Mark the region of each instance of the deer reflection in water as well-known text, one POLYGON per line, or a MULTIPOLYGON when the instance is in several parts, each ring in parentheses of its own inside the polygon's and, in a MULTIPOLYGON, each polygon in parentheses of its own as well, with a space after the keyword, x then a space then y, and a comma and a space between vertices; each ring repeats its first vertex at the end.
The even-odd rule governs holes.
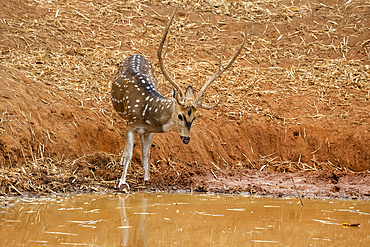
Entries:
POLYGON ((147 198, 142 196, 140 206, 142 211, 139 213, 133 213, 127 214, 126 209, 126 200, 128 200, 130 196, 128 195, 119 195, 119 206, 121 218, 121 222, 122 226, 120 227, 122 230, 122 242, 121 246, 147 246, 146 224, 147 206, 147 198), (135 221, 133 216, 139 216, 135 221), (132 219, 131 223, 136 225, 130 225, 130 217, 132 219), (130 232, 132 237, 130 240, 130 232))

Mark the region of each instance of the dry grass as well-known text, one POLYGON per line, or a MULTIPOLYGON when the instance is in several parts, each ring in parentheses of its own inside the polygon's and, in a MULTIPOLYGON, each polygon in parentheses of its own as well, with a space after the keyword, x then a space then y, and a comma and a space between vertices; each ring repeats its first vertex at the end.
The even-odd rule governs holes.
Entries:
MULTIPOLYGON (((111 189, 115 188, 116 182, 113 177, 120 177, 119 161, 119 157, 115 155, 100 152, 90 155, 86 155, 74 160, 65 159, 59 160, 51 158, 32 156, 32 159, 26 161, 24 165, 11 168, 0 169, 0 196, 5 195, 27 195, 31 193, 36 195, 64 193, 73 191, 90 192, 111 189), (102 166, 107 174, 102 174, 99 170, 102 166)), ((133 188, 136 188, 137 181, 132 179, 133 188)), ((143 173, 138 173, 143 177, 143 173)))

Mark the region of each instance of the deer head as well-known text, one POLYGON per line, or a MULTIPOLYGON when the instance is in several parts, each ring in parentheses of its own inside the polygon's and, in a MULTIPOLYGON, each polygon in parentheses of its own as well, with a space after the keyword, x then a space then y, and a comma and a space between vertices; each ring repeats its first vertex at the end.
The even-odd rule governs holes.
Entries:
POLYGON ((172 120, 175 124, 175 125, 179 132, 181 139, 184 144, 188 144, 190 141, 190 132, 191 126, 195 118, 195 113, 196 109, 194 105, 194 92, 192 87, 189 85, 185 92, 183 101, 179 101, 179 93, 173 87, 172 92, 172 99, 174 102, 174 110, 172 116, 172 120))

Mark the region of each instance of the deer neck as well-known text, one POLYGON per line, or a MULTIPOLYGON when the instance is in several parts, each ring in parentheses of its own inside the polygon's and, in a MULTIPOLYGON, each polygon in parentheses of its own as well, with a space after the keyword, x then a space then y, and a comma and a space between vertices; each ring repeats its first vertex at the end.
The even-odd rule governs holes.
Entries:
POLYGON ((174 127, 175 127, 175 122, 174 124, 173 118, 174 106, 171 107, 173 108, 169 110, 165 115, 167 115, 167 117, 163 119, 163 121, 161 125, 162 127, 162 131, 165 132, 169 131, 170 130, 174 127))
POLYGON ((175 124, 173 120, 173 115, 175 108, 175 103, 171 100, 167 98, 162 96, 163 97, 156 97, 150 98, 146 105, 144 106, 142 114, 144 124, 148 127, 146 129, 150 132, 166 132, 173 128, 175 124))

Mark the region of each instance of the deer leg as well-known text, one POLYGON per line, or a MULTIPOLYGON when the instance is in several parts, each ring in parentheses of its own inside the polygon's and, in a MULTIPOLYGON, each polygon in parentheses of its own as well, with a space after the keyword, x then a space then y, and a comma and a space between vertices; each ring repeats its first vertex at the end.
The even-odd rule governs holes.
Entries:
POLYGON ((150 150, 153 134, 154 133, 148 133, 141 135, 141 139, 142 155, 142 164, 144 168, 145 173, 144 178, 144 180, 149 180, 150 177, 149 172, 149 166, 150 150))
POLYGON ((121 160, 120 165, 124 168, 123 171, 122 177, 121 177, 118 188, 122 187, 120 186, 123 185, 127 185, 126 180, 126 176, 128 167, 132 157, 133 148, 134 144, 135 136, 134 131, 131 130, 127 130, 127 133, 126 142, 123 154, 121 160))

